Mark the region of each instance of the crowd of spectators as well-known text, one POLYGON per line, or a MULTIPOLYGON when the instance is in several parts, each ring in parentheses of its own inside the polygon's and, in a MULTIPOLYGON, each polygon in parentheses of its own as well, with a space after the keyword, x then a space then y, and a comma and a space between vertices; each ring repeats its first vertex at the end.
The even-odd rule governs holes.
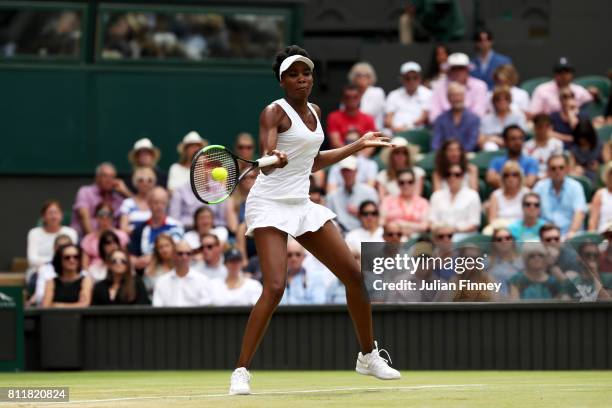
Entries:
MULTIPOLYGON (((559 299, 594 300, 612 296, 612 167, 610 142, 600 139, 596 128, 612 124, 611 112, 592 118, 585 107, 594 99, 606 97, 595 89, 586 89, 574 82, 574 66, 562 56, 553 67, 554 79, 537 86, 531 95, 517 86, 518 76, 510 58, 494 52, 491 32, 484 30, 477 34, 475 57, 450 52, 446 46, 436 46, 430 75, 424 79, 421 64, 410 60, 398 68, 402 85, 388 94, 377 86, 374 66, 362 61, 351 68, 337 108, 325 118, 327 145, 335 147, 350 143, 372 129, 391 134, 394 147, 365 150, 311 176, 311 200, 331 208, 337 215, 336 222, 357 260, 364 242, 411 243, 412 255, 432 257, 476 256, 484 250, 479 245, 467 245, 471 238, 486 238, 488 261, 485 269, 470 269, 463 275, 477 282, 501 282, 500 293, 437 293, 433 290, 385 299, 391 301, 559 299), (416 129, 429 135, 425 148, 405 136, 416 129)), ((47 201, 41 209, 41 225, 31 229, 28 238, 30 304, 46 307, 80 307, 92 304, 150 304, 154 306, 253 305, 262 290, 262 278, 253 239, 245 236, 244 202, 259 173, 252 172, 242 180, 231 198, 218 205, 204 206, 194 197, 188 181, 192 156, 208 142, 193 130, 177 145, 178 159, 166 172, 157 166, 161 153, 149 138, 136 141, 128 157, 134 169, 121 179, 110 162, 97 166, 93 184, 81 187, 72 206, 71 227, 62 226, 63 212, 59 201, 47 201)), ((287 245, 287 281, 281 304, 345 303, 343 287, 329 270, 291 238, 287 245)), ((412 279, 429 282, 438 279, 453 282, 459 277, 452 269, 422 270, 410 275, 412 279)), ((250 134, 237 135, 233 151, 252 160, 256 144, 250 134)))

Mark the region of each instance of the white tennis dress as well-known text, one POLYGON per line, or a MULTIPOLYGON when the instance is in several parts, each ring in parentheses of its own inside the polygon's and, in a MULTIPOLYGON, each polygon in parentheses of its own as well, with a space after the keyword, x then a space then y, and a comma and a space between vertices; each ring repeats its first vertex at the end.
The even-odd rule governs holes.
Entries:
POLYGON ((276 149, 286 153, 288 158, 288 164, 283 168, 278 168, 267 175, 260 173, 251 189, 246 201, 246 211, 245 215, 247 227, 246 235, 252 236, 254 229, 262 227, 274 227, 296 237, 310 231, 316 231, 327 221, 336 217, 332 211, 325 207, 312 202, 309 198, 310 176, 314 160, 324 139, 324 135, 320 121, 312 105, 308 102, 308 107, 316 118, 317 124, 315 131, 311 131, 304 123, 297 113, 285 99, 273 101, 284 110, 291 122, 291 127, 286 131, 278 134, 277 145, 276 149))

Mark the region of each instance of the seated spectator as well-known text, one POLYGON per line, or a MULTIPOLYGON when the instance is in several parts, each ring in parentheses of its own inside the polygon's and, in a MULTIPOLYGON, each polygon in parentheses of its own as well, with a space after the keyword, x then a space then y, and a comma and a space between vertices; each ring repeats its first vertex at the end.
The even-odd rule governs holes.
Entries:
POLYGON ((100 239, 102 234, 107 231, 111 231, 119 239, 120 245, 122 248, 126 247, 129 242, 129 237, 127 233, 118 229, 113 227, 113 210, 111 206, 101 202, 96 208, 95 214, 96 224, 96 229, 83 237, 80 244, 83 251, 86 256, 85 261, 86 270, 91 266, 96 266, 104 263, 104 259, 101 259, 98 250, 100 239))
POLYGON ((78 237, 77 233, 73 228, 62 225, 63 213, 60 202, 56 200, 48 200, 43 203, 41 211, 41 226, 35 227, 28 232, 27 241, 27 248, 28 270, 26 276, 27 281, 36 273, 41 266, 50 262, 53 257, 54 251, 53 244, 55 239, 60 235, 68 235, 74 244, 78 241, 78 237))
POLYGON ((539 243, 528 243, 523 246, 522 253, 524 266, 524 270, 516 274, 509 280, 510 286, 510 300, 528 299, 539 300, 560 298, 562 294, 562 285, 557 279, 547 272, 548 268, 548 254, 545 248, 539 243))
POLYGON ((151 218, 132 232, 129 247, 129 251, 133 258, 131 262, 136 270, 141 270, 145 269, 151 260, 151 256, 155 240, 158 235, 164 233, 170 235, 175 242, 182 239, 184 234, 184 230, 180 222, 168 216, 166 211, 168 204, 168 193, 163 187, 154 187, 149 194, 148 199, 148 204, 151 211, 151 218))
POLYGON ((346 136, 348 132, 353 130, 362 135, 370 131, 376 130, 374 119, 370 116, 364 113, 359 110, 360 105, 361 95, 359 88, 354 85, 348 85, 343 89, 342 100, 343 108, 330 113, 327 118, 327 129, 326 133, 329 140, 329 144, 331 148, 337 148, 345 145, 346 136))
POLYGON ((317 270, 307 270, 303 267, 304 255, 304 249, 295 239, 289 239, 287 246, 287 265, 288 269, 286 286, 280 305, 287 305, 324 304, 326 299, 326 287, 322 277, 317 270))
MULTIPOLYGON (((602 247, 601 253, 599 261, 599 270, 603 278, 604 274, 606 279, 612 279, 612 221, 606 225, 604 230, 602 233, 604 240, 601 245, 602 247)), ((608 289, 609 294, 612 296, 612 289, 608 289)))
POLYGON ((563 271, 576 270, 577 266, 577 255, 571 245, 567 245, 563 243, 560 229, 556 225, 550 224, 545 224, 540 229, 540 240, 549 254, 549 263, 551 266, 551 273, 560 280, 564 280, 566 278, 563 271))
POLYGON ((153 145, 150 139, 146 138, 142 138, 135 142, 133 148, 128 154, 128 159, 132 166, 132 172, 126 176, 125 182, 131 192, 135 194, 138 193, 138 186, 135 181, 138 177, 136 174, 137 170, 143 168, 147 168, 153 171, 155 178, 154 185, 165 187, 167 183, 167 175, 157 164, 161 156, 161 152, 159 148, 153 145))
POLYGON ((413 164, 414 153, 406 140, 402 137, 394 137, 391 141, 394 147, 384 148, 380 155, 381 161, 385 164, 385 168, 378 173, 376 179, 378 191, 381 198, 388 195, 395 196, 399 195, 400 189, 397 180, 397 175, 400 170, 406 169, 410 169, 414 172, 416 179, 416 184, 415 191, 418 196, 422 194, 425 177, 425 171, 421 168, 413 164))
POLYGON ((394 221, 390 221, 383 225, 383 241, 389 243, 394 243, 398 244, 404 240, 404 238, 401 227, 398 223, 394 221))
POLYGON ((540 238, 539 232, 541 227, 546 223, 545 220, 540 217, 541 211, 540 209, 541 205, 539 194, 532 192, 528 192, 523 195, 521 203, 522 209, 522 218, 511 223, 508 228, 514 238, 515 241, 522 242, 538 242, 540 238))
POLYGON ((532 95, 530 110, 533 114, 542 113, 549 114, 561 110, 560 101, 560 90, 569 87, 573 93, 576 99, 578 108, 593 99, 588 91, 578 84, 572 83, 575 71, 573 66, 566 57, 561 57, 553 68, 554 75, 553 80, 543 83, 536 87, 532 95))
POLYGON ((211 304, 210 280, 204 275, 194 270, 190 267, 191 259, 191 250, 190 245, 183 241, 176 242, 176 248, 174 262, 175 268, 171 271, 160 276, 155 284, 152 304, 156 307, 192 307, 211 304))
POLYGON ((465 87, 458 83, 450 83, 448 86, 448 99, 450 102, 450 109, 445 111, 438 115, 433 123, 433 131, 431 143, 432 150, 438 150, 446 140, 455 139, 461 143, 466 151, 475 151, 477 148, 480 125, 480 117, 465 108, 465 87))
POLYGON ((172 193, 184 184, 189 184, 189 175, 193 156, 201 149, 209 143, 204 139, 195 131, 190 131, 177 146, 177 150, 179 154, 179 162, 172 164, 169 170, 167 187, 170 193, 172 193))
POLYGON ((501 175, 502 169, 506 162, 510 160, 518 162, 523 174, 523 182, 525 186, 531 188, 537 180, 537 175, 539 170, 538 163, 534 158, 527 156, 522 153, 525 136, 525 132, 519 126, 511 125, 504 129, 502 136, 507 150, 507 154, 502 156, 497 156, 490 161, 486 176, 486 180, 489 185, 494 188, 499 188, 501 185, 501 175))
POLYGON ((601 177, 604 187, 600 188, 594 195, 591 203, 589 221, 589 231, 603 233, 606 231, 606 227, 612 222, 612 161, 609 161, 603 168, 601 172, 601 177))
MULTIPOLYGON (((436 301, 440 301, 447 300, 443 297, 450 295, 453 302, 494 302, 499 300, 500 295, 491 289, 485 289, 473 290, 460 288, 459 282, 464 279, 477 284, 484 284, 488 285, 495 282, 495 279, 491 277, 483 267, 477 263, 467 263, 464 272, 460 275, 456 273, 450 278, 449 283, 454 283, 458 289, 449 291, 440 291, 436 297, 436 301)), ((475 243, 463 244, 458 250, 458 256, 467 259, 475 259, 483 257, 483 250, 476 244, 475 243)))
POLYGON ((478 168, 473 164, 469 162, 462 144, 457 140, 451 139, 444 142, 435 157, 435 165, 432 177, 433 192, 442 189, 448 189, 448 184, 446 183, 445 176, 448 172, 449 167, 456 164, 460 166, 464 173, 464 177, 462 181, 462 185, 473 190, 478 191, 478 168))
POLYGON ((612 289, 612 275, 607 273, 601 273, 599 266, 600 253, 597 243, 591 241, 587 241, 580 244, 578 251, 579 258, 577 270, 573 270, 566 272, 567 279, 564 282, 564 298, 579 301, 584 301, 609 300, 611 297, 607 290, 612 289))
POLYGON ((509 87, 496 87, 493 92, 492 98, 493 104, 493 111, 485 115, 481 121, 479 142, 478 143, 481 149, 487 151, 495 151, 504 146, 504 142, 501 136, 505 128, 511 125, 516 125, 525 131, 527 128, 524 113, 513 111, 510 108, 512 99, 509 87))
POLYGON ((569 160, 564 155, 552 155, 548 161, 548 178, 539 181, 535 186, 533 190, 540 195, 542 210, 542 218, 548 222, 559 227, 562 235, 565 239, 569 239, 581 230, 587 208, 584 191, 581 185, 578 181, 572 179, 568 176, 569 160))
POLYGON ((120 215, 119 210, 124 198, 131 195, 124 182, 117 178, 115 167, 110 163, 106 162, 99 165, 96 169, 95 184, 80 187, 77 193, 74 205, 71 226, 82 236, 99 229, 95 217, 96 209, 99 204, 104 203, 108 204, 112 209, 113 221, 118 220, 120 215))
POLYGON ((349 248, 360 250, 362 242, 381 242, 383 237, 383 230, 379 223, 379 210, 377 204, 372 201, 366 200, 359 205, 359 218, 361 226, 348 232, 345 238, 345 240, 349 248))
POLYGON ((560 90, 560 110, 551 113, 550 117, 554 133, 553 136, 563 142, 565 150, 574 144, 574 130, 580 120, 588 120, 588 116, 580 113, 574 92, 568 87, 560 90))
POLYGON ((227 272, 227 278, 218 278, 210 280, 210 292, 212 297, 211 304, 218 306, 251 306, 255 304, 261 295, 262 291, 262 286, 260 282, 245 275, 242 270, 242 253, 237 249, 233 248, 225 252, 224 257, 224 261, 227 272))
MULTIPOLYGON (((30 284, 29 293, 33 294, 30 298, 27 303, 28 306, 41 306, 44 296, 46 285, 49 280, 53 280, 57 275, 52 262, 53 256, 50 261, 40 266, 28 282, 35 282, 32 288, 30 284)), ((63 234, 59 234, 55 239, 53 243, 53 255, 59 247, 73 244, 72 238, 70 236, 63 234)))
POLYGON ((42 308, 80 308, 89 306, 91 301, 91 295, 93 284, 92 280, 88 277, 83 275, 82 270, 82 256, 80 248, 73 244, 70 244, 59 247, 55 253, 52 263, 57 276, 53 279, 48 280, 45 287, 45 291, 42 303, 42 308))
MULTIPOLYGON (((378 164, 369 157, 374 148, 367 148, 359 151, 356 155, 357 161, 356 178, 356 182, 365 184, 374 187, 378 171, 378 164)), ((336 163, 329 168, 326 190, 330 193, 344 186, 340 168, 340 164, 336 163)), ((351 131, 347 133, 346 139, 346 143, 349 144, 357 140, 361 137, 357 132, 351 131)))
POLYGON ((150 263, 146 266, 143 276, 143 281, 149 295, 152 296, 157 279, 164 274, 174 269, 175 249, 175 243, 171 236, 163 233, 157 236, 154 242, 154 248, 150 263))
POLYGON ((92 305, 128 305, 139 304, 144 305, 151 304, 145 287, 140 277, 132 273, 128 252, 119 248, 111 252, 106 259, 108 273, 105 279, 95 284, 93 291, 92 300, 92 305))
POLYGON ((519 253, 514 237, 508 229, 503 228, 493 230, 491 252, 488 261, 487 270, 491 277, 497 282, 502 284, 500 290, 499 295, 505 298, 509 296, 509 282, 512 277, 518 273, 522 272, 524 268, 523 260, 519 253))
POLYGON ((134 170, 132 177, 132 185, 135 186, 135 194, 131 197, 125 199, 122 203, 120 210, 121 216, 119 225, 121 230, 129 234, 137 227, 148 220, 152 216, 147 201, 147 197, 149 193, 156 184, 156 175, 152 169, 148 167, 142 167, 134 170))
POLYGON ((453 226, 442 223, 433 224, 431 230, 431 237, 434 248, 433 256, 443 260, 443 264, 442 268, 438 268, 434 269, 434 277, 447 281, 456 275, 454 268, 450 267, 443 267, 447 262, 454 257, 453 244, 455 233, 454 234, 455 229, 453 226))
POLYGON ((523 155, 531 157, 538 161, 539 167, 537 178, 541 179, 546 177, 546 164, 551 155, 562 154, 564 149, 563 144, 559 139, 553 137, 552 127, 550 117, 545 114, 538 114, 533 117, 534 131, 534 137, 524 143, 523 150, 523 155))
POLYGON ((382 88, 375 86, 377 79, 376 73, 372 65, 367 62, 358 62, 352 66, 348 74, 348 81, 359 89, 361 96, 359 110, 364 113, 371 116, 374 120, 376 129, 383 129, 384 110, 385 100, 385 93, 382 88))
POLYGON ((466 110, 479 117, 484 116, 487 106, 487 84, 479 79, 469 76, 469 67, 470 63, 467 55, 462 53, 453 53, 448 58, 448 67, 447 78, 438 82, 432 89, 432 93, 431 108, 429 114, 429 119, 432 124, 442 113, 451 109, 452 103, 449 98, 450 93, 448 88, 451 83, 456 82, 463 86, 464 90, 464 106, 466 110))
POLYGON ((577 176, 585 176, 590 179, 593 184, 596 185, 602 159, 602 144, 596 132, 591 123, 588 119, 581 119, 573 131, 574 142, 569 149, 573 164, 571 174, 577 176))
POLYGON ((204 275, 209 279, 225 279, 227 276, 227 269, 224 264, 223 255, 223 248, 218 237, 212 234, 208 234, 201 237, 201 243, 202 260, 194 262, 193 266, 193 270, 204 275))
POLYGON ((415 286, 418 290, 390 291, 386 292, 385 303, 434 302, 438 291, 435 289, 424 289, 420 290, 420 288, 427 284, 433 287, 433 282, 435 279, 433 265, 429 260, 433 255, 433 244, 428 238, 420 239, 415 243, 411 256, 417 258, 423 259, 423 262, 419 262, 415 270, 407 269, 394 274, 392 278, 394 282, 410 281, 414 282, 415 286))
POLYGON ((523 185, 523 176, 522 171, 519 165, 516 161, 506 161, 502 169, 501 186, 492 193, 488 207, 488 219, 491 224, 497 220, 503 220, 510 223, 521 219, 522 215, 521 203, 524 196, 530 190, 523 185))
POLYGON ((443 44, 438 44, 434 46, 431 56, 429 68, 427 76, 424 81, 424 85, 430 89, 434 87, 439 82, 443 80, 447 77, 448 63, 447 65, 448 58, 451 53, 449 47, 443 44))
POLYGON ((187 232, 184 237, 184 240, 189 243, 193 250, 200 249, 202 237, 209 234, 216 235, 220 242, 222 248, 228 240, 228 232, 226 228, 221 226, 214 226, 214 210, 209 206, 202 206, 195 212, 193 221, 194 230, 187 232))
POLYGON ((328 195, 327 206, 338 215, 336 220, 346 232, 358 228, 360 224, 357 217, 359 205, 364 201, 370 200, 378 203, 378 198, 375 190, 370 186, 360 183, 356 183, 356 179, 357 159, 353 156, 349 156, 340 162, 341 173, 344 183, 344 187, 328 195))
POLYGON ((481 215, 481 203, 480 198, 477 192, 463 185, 464 171, 460 165, 455 164, 450 166, 445 178, 449 188, 439 190, 433 193, 430 199, 430 204, 429 221, 433 224, 444 224, 453 228, 453 239, 460 240, 478 231, 480 225, 481 215))
POLYGON ((95 283, 104 279, 107 275, 107 265, 105 261, 110 253, 111 252, 117 249, 125 248, 125 244, 122 245, 118 236, 111 230, 106 230, 101 233, 97 242, 97 247, 92 247, 88 249, 93 250, 95 249, 95 254, 96 256, 94 260, 89 262, 86 270, 87 274, 92 280, 95 283))
MULTIPOLYGON (((530 100, 528 92, 523 89, 518 87, 519 79, 518 73, 513 65, 505 64, 496 68, 493 73, 494 88, 501 86, 510 88, 512 102, 510 106, 513 112, 521 112, 527 116, 529 112, 530 100)), ((493 106, 491 105, 488 110, 493 111, 493 106)))
POLYGON ((428 230, 429 226, 428 218, 429 204, 426 199, 416 194, 416 178, 414 172, 409 169, 399 170, 397 177, 397 181, 401 193, 397 196, 386 196, 382 201, 380 207, 382 218, 384 223, 395 221, 401 226, 403 235, 409 237, 428 230))
POLYGON ((432 92, 421 84, 421 68, 419 64, 415 62, 406 62, 400 68, 400 76, 403 86, 390 92, 385 102, 385 127, 396 133, 425 126, 428 122, 428 115, 430 107, 432 92))
MULTIPOLYGON (((187 183, 175 189, 171 197, 168 209, 168 215, 182 224, 185 229, 191 229, 195 227, 193 223, 195 212, 203 206, 202 202, 197 199, 192 191, 191 184, 187 183)), ((235 231, 237 222, 235 218, 236 216, 231 207, 231 201, 225 200, 220 203, 210 206, 214 216, 214 222, 217 226, 230 228, 233 227, 230 231, 235 231)), ((245 178, 250 176, 249 173, 245 178)))
POLYGON ((470 72, 470 75, 485 82, 490 90, 494 86, 493 75, 497 68, 504 65, 511 65, 512 62, 510 58, 504 55, 498 53, 493 50, 493 35, 491 31, 487 29, 480 29, 475 32, 474 38, 476 53, 471 59, 472 68, 470 72))
MULTIPOLYGON (((255 160, 255 142, 252 135, 247 132, 241 132, 236 136, 236 140, 234 146, 234 151, 241 157, 248 160, 255 160)), ((239 162, 239 167, 242 172, 248 165, 240 160, 239 162)))

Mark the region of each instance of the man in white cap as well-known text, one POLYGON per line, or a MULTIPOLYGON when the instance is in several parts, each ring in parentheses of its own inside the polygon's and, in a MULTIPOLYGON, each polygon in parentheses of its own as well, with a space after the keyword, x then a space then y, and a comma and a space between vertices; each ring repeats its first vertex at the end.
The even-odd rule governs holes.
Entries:
POLYGON ((135 142, 132 149, 128 154, 128 159, 132 166, 132 170, 124 179, 125 183, 132 192, 136 193, 136 188, 132 183, 133 174, 136 169, 142 167, 146 167, 150 168, 155 172, 157 185, 166 187, 167 181, 167 174, 157 166, 157 164, 161 156, 161 152, 159 148, 155 146, 149 138, 141 138, 135 142))
POLYGON ((402 86, 389 94, 385 103, 385 126, 390 129, 395 133, 426 125, 428 121, 428 113, 430 108, 432 92, 421 84, 421 67, 418 63, 410 61, 401 65, 400 70, 400 75, 402 86))
POLYGON ((357 158, 354 156, 349 156, 339 162, 344 186, 331 194, 328 195, 327 206, 329 208, 337 214, 337 221, 346 232, 361 226, 358 217, 359 207, 362 202, 368 200, 378 203, 378 197, 375 189, 367 184, 360 183, 356 183, 357 158))
POLYGON ((440 81, 434 85, 429 118, 432 123, 441 113, 450 109, 450 103, 447 97, 449 83, 453 82, 457 82, 461 84, 465 87, 465 108, 480 117, 483 117, 486 112, 489 98, 487 96, 487 86, 485 82, 479 79, 470 76, 469 72, 470 62, 469 57, 463 53, 453 53, 448 58, 447 62, 449 67, 446 79, 440 81))

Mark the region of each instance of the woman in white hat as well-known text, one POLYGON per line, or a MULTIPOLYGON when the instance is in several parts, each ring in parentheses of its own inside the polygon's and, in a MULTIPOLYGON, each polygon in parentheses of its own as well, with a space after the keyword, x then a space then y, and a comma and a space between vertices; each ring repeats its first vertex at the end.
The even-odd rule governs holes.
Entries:
POLYGON ((397 196, 401 193, 397 180, 397 175, 399 171, 406 169, 411 169, 414 173, 416 179, 416 183, 414 193, 419 196, 422 194, 423 188, 425 171, 421 168, 413 165, 414 151, 405 138, 397 136, 390 140, 394 147, 384 149, 381 153, 381 160, 385 165, 386 168, 380 171, 376 179, 378 191, 381 198, 388 195, 397 196))
POLYGON ((283 296, 287 280, 287 241, 290 234, 341 280, 346 288, 347 302, 360 345, 356 369, 359 373, 383 379, 396 379, 401 377, 400 373, 390 367, 380 355, 373 337, 371 306, 359 266, 336 226, 330 221, 337 216, 333 212, 309 199, 310 173, 336 163, 366 147, 389 146, 389 139, 378 132, 368 132, 355 142, 333 150, 318 151, 325 136, 320 122, 321 112, 319 107, 308 102, 313 85, 313 63, 302 48, 292 45, 277 54, 272 68, 285 96, 268 105, 260 115, 260 142, 265 154, 278 156, 279 160, 274 166, 263 168, 247 198, 245 216, 248 236, 253 235, 263 276, 263 292, 251 312, 245 331, 240 355, 231 379, 230 394, 250 394, 250 375, 247 369, 264 335, 273 313, 283 296))
POLYGON ((167 185, 168 190, 171 192, 189 182, 189 178, 192 158, 199 150, 208 145, 208 141, 204 139, 195 131, 190 131, 177 146, 177 151, 179 154, 179 161, 170 166, 167 185))
POLYGON ((128 154, 128 159, 132 166, 132 171, 124 180, 129 189, 135 194, 138 192, 137 186, 133 183, 135 170, 143 167, 152 169, 154 171, 157 185, 162 186, 166 186, 167 182, 167 174, 160 168, 157 165, 161 156, 161 152, 159 148, 153 145, 152 141, 147 138, 141 138, 135 142, 133 148, 128 154))

